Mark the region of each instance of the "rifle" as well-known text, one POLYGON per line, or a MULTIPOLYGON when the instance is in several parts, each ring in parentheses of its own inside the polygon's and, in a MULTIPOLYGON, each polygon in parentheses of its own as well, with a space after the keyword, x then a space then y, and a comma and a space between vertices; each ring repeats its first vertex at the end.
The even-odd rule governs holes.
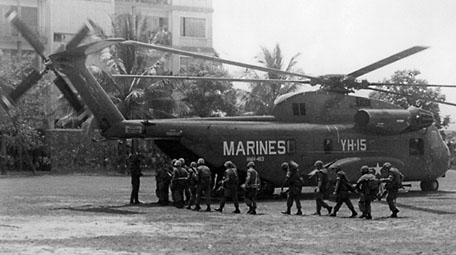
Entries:
MULTIPOLYGON (((377 199, 380 201, 388 194, 388 190, 383 187, 383 189, 380 193, 380 194, 377 195, 377 199)), ((412 187, 412 184, 402 184, 400 188, 398 189, 405 189, 405 187, 410 187, 408 188, 412 187)))

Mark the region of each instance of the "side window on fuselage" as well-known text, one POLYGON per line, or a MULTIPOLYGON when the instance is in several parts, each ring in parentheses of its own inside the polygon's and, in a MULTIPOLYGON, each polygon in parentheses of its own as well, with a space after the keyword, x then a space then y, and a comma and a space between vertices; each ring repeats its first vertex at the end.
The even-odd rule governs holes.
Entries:
POLYGON ((333 149, 333 144, 331 139, 325 139, 323 143, 323 148, 326 154, 327 153, 328 153, 332 151, 333 149))
POLYGON ((409 154, 412 155, 424 155, 424 142, 422 139, 416 138, 412 138, 414 139, 410 139, 409 144, 409 154))
POLYGON ((293 113, 295 116, 299 116, 306 115, 306 112, 305 103, 293 103, 292 106, 293 113))

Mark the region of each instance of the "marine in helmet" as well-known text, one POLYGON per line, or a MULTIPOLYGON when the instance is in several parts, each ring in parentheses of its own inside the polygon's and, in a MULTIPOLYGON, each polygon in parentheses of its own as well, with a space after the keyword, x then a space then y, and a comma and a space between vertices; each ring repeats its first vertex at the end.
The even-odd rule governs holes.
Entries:
POLYGON ((322 207, 327 209, 328 213, 329 214, 331 214, 332 208, 332 207, 327 204, 323 199, 327 194, 329 181, 327 169, 323 167, 323 163, 321 160, 317 160, 314 164, 317 170, 315 175, 317 184, 315 191, 316 211, 313 215, 321 215, 321 211, 322 207))
POLYGON ((372 219, 371 212, 371 205, 372 201, 376 198, 378 191, 379 185, 379 181, 374 174, 370 173, 368 166, 362 166, 360 170, 362 176, 359 178, 355 187, 360 194, 359 203, 358 201, 360 211, 362 212, 361 218, 372 219))
POLYGON ((293 205, 293 202, 295 202, 297 209, 296 215, 302 215, 301 204, 300 200, 302 189, 303 183, 301 178, 299 175, 299 171, 298 169, 299 165, 293 161, 288 162, 290 163, 284 162, 281 165, 281 169, 286 172, 286 176, 284 180, 282 185, 281 192, 283 193, 284 185, 289 187, 287 194, 287 204, 286 202, 287 207, 286 211, 283 211, 282 214, 291 214, 291 209, 293 205))
POLYGON ((188 172, 183 168, 183 164, 181 160, 176 160, 174 164, 174 168, 172 173, 171 184, 171 189, 173 193, 173 195, 174 205, 178 208, 183 208, 184 206, 183 195, 184 197, 184 190, 187 185, 188 176, 188 172))
POLYGON ((256 170, 255 164, 253 161, 249 161, 246 166, 247 166, 247 174, 245 183, 240 186, 245 190, 245 200, 246 204, 249 208, 248 212, 246 213, 255 215, 256 214, 257 202, 257 198, 258 192, 260 188, 260 178, 258 173, 256 170))
POLYGON ((187 169, 188 173, 188 185, 190 194, 190 198, 188 202, 187 209, 192 209, 192 205, 195 204, 196 198, 198 180, 197 171, 197 163, 193 161, 192 161, 187 169))
MULTIPOLYGON (((184 191, 185 199, 184 204, 188 204, 191 200, 192 195, 191 192, 189 183, 187 178, 187 182, 185 184, 184 191)), ((186 162, 184 158, 179 158, 178 161, 180 161, 182 165, 182 168, 186 171, 188 176, 190 176, 189 172, 189 168, 186 164, 186 162)))
POLYGON ((219 204, 219 208, 215 209, 216 211, 223 212, 223 209, 228 198, 231 197, 233 201, 235 208, 234 213, 240 213, 239 207, 238 196, 239 180, 238 176, 237 169, 233 162, 227 160, 224 164, 225 169, 223 178, 220 184, 223 188, 223 196, 219 204))
POLYGON ((396 168, 392 167, 391 163, 387 162, 385 162, 382 167, 382 171, 388 172, 387 173, 388 178, 383 178, 382 177, 381 182, 386 182, 385 187, 387 194, 386 200, 392 213, 390 217, 395 218, 397 218, 397 214, 399 211, 397 207, 396 206, 396 200, 398 196, 398 192, 401 187, 402 189, 402 182, 404 178, 403 174, 396 168))
POLYGON ((132 153, 128 158, 129 163, 130 167, 131 178, 132 190, 130 198, 130 204, 141 204, 138 197, 140 186, 140 177, 144 175, 142 174, 141 169, 141 162, 144 158, 141 153, 137 152, 136 153, 132 153))
POLYGON ((357 213, 349 197, 349 192, 355 193, 355 189, 353 187, 350 183, 350 181, 344 172, 339 165, 331 166, 330 170, 334 170, 336 173, 336 181, 334 190, 334 194, 336 199, 336 204, 333 211, 329 216, 336 216, 336 215, 343 203, 345 203, 352 213, 350 217, 352 218, 357 216, 357 213))
POLYGON ((204 195, 207 208, 206 207, 206 211, 211 211, 210 200, 211 202, 211 192, 212 174, 210 168, 205 164, 205 160, 203 158, 199 158, 197 162, 197 167, 198 183, 196 193, 195 211, 199 211, 201 209, 200 204, 203 195, 204 195))

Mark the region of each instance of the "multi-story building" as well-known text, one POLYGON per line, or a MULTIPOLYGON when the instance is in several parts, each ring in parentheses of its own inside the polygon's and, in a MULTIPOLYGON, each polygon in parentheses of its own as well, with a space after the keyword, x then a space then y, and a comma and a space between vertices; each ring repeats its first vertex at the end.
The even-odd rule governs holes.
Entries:
MULTIPOLYGON (((91 19, 103 28, 108 35, 113 35, 112 22, 116 15, 134 14, 143 16, 147 20, 148 34, 150 42, 157 42, 177 48, 208 54, 213 54, 212 41, 212 0, 2 0, 0 4, 0 49, 15 52, 33 50, 28 44, 6 20, 5 15, 11 8, 18 10, 20 16, 30 28, 38 34, 47 51, 45 54, 50 54, 69 41, 87 19, 91 19)), ((181 56, 172 56, 166 63, 166 68, 176 75, 182 66, 187 65, 191 59, 181 56)), ((51 104, 55 98, 56 89, 51 95, 51 104)))

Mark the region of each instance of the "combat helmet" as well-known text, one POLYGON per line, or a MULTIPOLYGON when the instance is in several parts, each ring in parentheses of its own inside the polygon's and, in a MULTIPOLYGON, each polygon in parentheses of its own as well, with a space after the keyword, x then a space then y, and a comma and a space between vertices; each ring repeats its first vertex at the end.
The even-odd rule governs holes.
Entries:
POLYGON ((224 163, 224 167, 227 168, 236 168, 236 167, 232 161, 227 161, 224 163))
POLYGON ((323 167, 323 162, 321 160, 317 160, 314 164, 315 168, 316 167, 318 166, 323 167))
POLYGON ((249 167, 255 168, 255 163, 253 161, 249 161, 247 164, 247 168, 251 168, 249 167))
POLYGON ((365 165, 363 165, 360 170, 361 174, 363 175, 369 173, 369 167, 365 165))
POLYGON ((281 165, 281 169, 284 171, 287 171, 289 167, 289 164, 287 162, 283 162, 281 165))
POLYGON ((205 164, 205 160, 203 158, 199 158, 197 162, 198 165, 204 165, 205 164))
POLYGON ((289 164, 290 169, 294 170, 298 169, 299 165, 294 161, 290 161, 289 164))

